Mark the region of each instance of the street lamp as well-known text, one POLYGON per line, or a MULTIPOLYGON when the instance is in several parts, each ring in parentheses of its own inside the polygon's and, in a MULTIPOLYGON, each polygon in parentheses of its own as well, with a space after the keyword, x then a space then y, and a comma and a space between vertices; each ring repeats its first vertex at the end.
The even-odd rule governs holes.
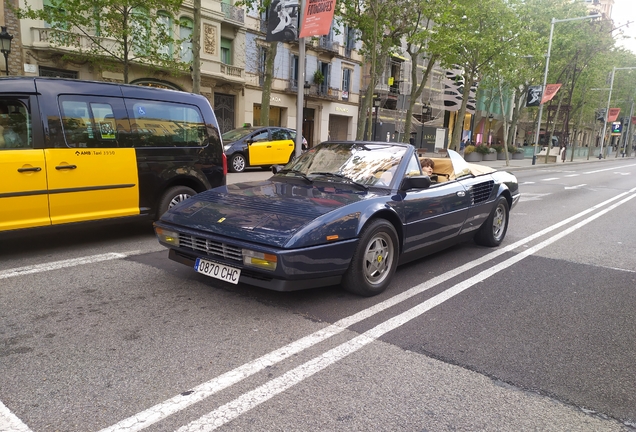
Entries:
POLYGON ((488 130, 486 140, 486 144, 491 144, 490 134, 491 132, 491 127, 493 119, 493 114, 489 114, 488 119, 488 130))
POLYGON ((599 159, 603 159, 603 147, 605 139, 605 135, 607 123, 607 121, 609 114, 612 93, 615 73, 618 70, 631 70, 636 69, 636 67, 624 67, 620 68, 614 67, 612 71, 611 77, 610 84, 608 99, 606 114, 604 119, 604 123, 602 131, 601 144, 600 148, 599 159))
POLYGON ((4 55, 6 68, 6 75, 9 76, 8 56, 11 51, 11 43, 13 36, 6 31, 6 27, 2 26, 0 29, 0 51, 4 55))
MULTIPOLYGON (((546 56, 546 61, 544 74, 543 87, 542 86, 544 93, 547 85, 550 56, 551 51, 554 28, 555 23, 571 21, 590 19, 600 18, 602 16, 600 14, 592 15, 581 17, 557 20, 556 18, 552 18, 551 22, 551 26, 549 39, 548 50, 546 56)), ((543 109, 543 102, 541 102, 539 106, 539 110, 537 126, 537 130, 535 136, 535 141, 532 161, 532 165, 536 164, 537 147, 538 147, 539 138, 541 121, 543 109)))

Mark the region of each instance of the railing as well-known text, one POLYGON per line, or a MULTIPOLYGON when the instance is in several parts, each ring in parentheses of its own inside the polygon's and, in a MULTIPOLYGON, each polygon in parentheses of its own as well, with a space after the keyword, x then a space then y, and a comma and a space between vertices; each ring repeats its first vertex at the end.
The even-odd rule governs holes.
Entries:
POLYGON ((244 24, 244 10, 235 6, 221 2, 221 8, 224 13, 225 18, 239 23, 244 24))
POLYGON ((222 74, 230 76, 233 76, 241 78, 243 75, 243 69, 241 68, 225 64, 222 63, 220 66, 220 70, 222 74))
POLYGON ((319 47, 329 51, 333 51, 338 52, 339 46, 339 44, 328 38, 323 36, 324 37, 320 37, 319 42, 319 47))

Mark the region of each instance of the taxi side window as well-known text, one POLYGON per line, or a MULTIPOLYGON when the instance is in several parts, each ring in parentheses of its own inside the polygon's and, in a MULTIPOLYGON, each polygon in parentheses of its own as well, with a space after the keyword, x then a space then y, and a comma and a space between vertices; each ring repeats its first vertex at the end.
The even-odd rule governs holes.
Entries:
POLYGON ((62 123, 67 144, 71 147, 92 148, 113 147, 117 147, 117 130, 112 106, 107 103, 100 103, 69 100, 65 100, 61 102, 62 118, 62 123))
POLYGON ((262 131, 252 136, 251 140, 254 142, 268 141, 269 139, 268 131, 266 130, 264 131, 262 131))
POLYGON ((136 100, 128 99, 125 104, 130 117, 134 147, 198 147, 206 145, 208 140, 207 129, 198 107, 190 105, 167 102, 143 100, 136 100))
POLYGON ((275 141, 283 140, 287 140, 291 139, 288 132, 283 129, 277 129, 272 131, 272 140, 275 141))
POLYGON ((31 127, 30 114, 26 105, 18 99, 14 99, 0 98, 0 150, 7 149, 33 148, 31 132, 31 127))

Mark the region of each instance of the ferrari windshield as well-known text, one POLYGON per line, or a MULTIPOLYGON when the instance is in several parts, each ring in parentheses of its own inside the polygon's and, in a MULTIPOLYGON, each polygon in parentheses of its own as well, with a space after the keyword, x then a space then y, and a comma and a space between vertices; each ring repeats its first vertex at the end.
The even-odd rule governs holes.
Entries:
POLYGON ((319 145, 302 154, 300 158, 288 164, 286 168, 297 173, 301 173, 310 178, 324 177, 334 181, 349 181, 365 185, 377 185, 388 186, 391 182, 393 175, 402 160, 407 149, 405 146, 379 143, 339 143, 327 142, 319 145))

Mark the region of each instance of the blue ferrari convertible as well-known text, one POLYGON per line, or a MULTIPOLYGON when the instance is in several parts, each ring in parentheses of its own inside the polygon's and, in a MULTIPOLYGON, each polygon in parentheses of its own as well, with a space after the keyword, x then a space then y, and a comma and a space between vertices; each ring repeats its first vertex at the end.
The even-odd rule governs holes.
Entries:
POLYGON ((510 210, 519 200, 520 194, 516 177, 510 173, 467 163, 458 153, 449 150, 445 158, 433 158, 434 170, 433 175, 425 175, 415 148, 408 143, 352 142, 325 142, 309 150, 285 166, 273 166, 273 174, 268 180, 227 185, 200 193, 171 208, 154 225, 160 243, 169 248, 169 258, 192 267, 195 271, 229 283, 244 283, 274 290, 285 291, 340 284, 349 291, 366 296, 379 294, 389 286, 397 266, 468 239, 485 246, 498 246, 504 239, 508 226, 510 210))

